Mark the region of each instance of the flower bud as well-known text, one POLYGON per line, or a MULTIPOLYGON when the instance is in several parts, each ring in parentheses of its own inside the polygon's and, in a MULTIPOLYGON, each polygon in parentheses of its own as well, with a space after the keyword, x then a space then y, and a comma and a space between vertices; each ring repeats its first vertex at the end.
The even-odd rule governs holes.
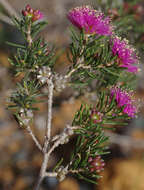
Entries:
POLYGON ((27 16, 28 12, 24 10, 22 10, 22 14, 23 16, 27 16))
POLYGON ((91 118, 94 124, 95 122, 95 124, 98 123, 102 122, 103 114, 100 112, 96 111, 96 109, 93 109, 91 113, 91 118))
POLYGON ((27 5, 26 6, 25 10, 28 11, 30 11, 31 8, 29 4, 27 5))
POLYGON ((104 170, 104 168, 105 164, 103 158, 102 160, 100 155, 96 156, 95 158, 89 157, 88 161, 89 163, 89 168, 90 172, 97 172, 98 173, 104 170))
POLYGON ((26 16, 31 19, 32 22, 36 21, 43 18, 43 14, 38 10, 35 10, 30 7, 30 5, 27 5, 25 8, 25 10, 22 10, 22 14, 25 18, 26 16))

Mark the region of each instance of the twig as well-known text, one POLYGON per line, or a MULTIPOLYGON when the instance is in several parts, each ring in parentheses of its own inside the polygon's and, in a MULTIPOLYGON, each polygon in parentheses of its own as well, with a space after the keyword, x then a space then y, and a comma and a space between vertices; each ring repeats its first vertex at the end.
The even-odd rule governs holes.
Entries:
MULTIPOLYGON (((66 79, 70 77, 72 74, 73 73, 77 70, 77 69, 82 68, 86 69, 91 68, 90 66, 86 65, 83 64, 84 60, 84 59, 83 55, 82 57, 80 56, 77 60, 75 64, 76 66, 76 67, 72 69, 70 67, 70 71, 66 74, 68 75, 65 75, 65 77, 66 79)), ((84 43, 80 52, 80 55, 82 55, 84 51, 85 45, 84 47, 84 43)), ((87 41, 87 35, 83 36, 85 37, 85 41, 87 41)))
POLYGON ((8 0, 0 0, 0 3, 4 8, 10 16, 16 16, 14 17, 19 18, 19 16, 15 10, 7 1, 8 0))
MULTIPOLYGON (((39 178, 38 180, 38 184, 37 182, 35 190, 39 190, 40 186, 41 183, 44 177, 47 176, 55 177, 57 176, 56 173, 46 173, 47 164, 49 159, 49 157, 51 154, 55 149, 57 147, 61 144, 64 144, 65 143, 67 138, 72 135, 73 135, 73 131, 74 129, 78 129, 81 127, 77 126, 70 126, 68 125, 62 133, 58 136, 57 136, 56 140, 57 139, 53 145, 49 150, 50 151, 47 151, 49 143, 49 138, 47 138, 45 139, 44 150, 44 158, 40 172, 39 178)), ((53 96, 53 93, 50 91, 53 91, 53 85, 51 86, 49 86, 49 101, 50 106, 49 108, 48 111, 50 114, 52 111, 53 110, 49 110, 50 109, 52 109, 52 98, 51 100, 50 96, 53 96), (50 103, 51 101, 51 105, 50 103)), ((48 123, 50 122, 51 123, 51 117, 49 117, 48 123)), ((47 127, 51 127, 51 125, 52 124, 48 124, 47 127)), ((46 133, 46 135, 49 135, 49 133, 46 133)), ((48 130, 50 128, 47 128, 47 132, 48 130)))
MULTIPOLYGON (((65 168, 63 168, 62 172, 61 170, 60 173, 63 173, 63 170, 64 170, 65 175, 67 175, 69 173, 76 174, 80 172, 83 172, 84 170, 85 169, 72 170, 68 170, 68 169, 67 165, 65 168)), ((59 172, 47 172, 45 173, 45 177, 57 177, 59 174, 59 172)))
POLYGON ((76 170, 69 170, 69 173, 73 173, 74 174, 75 173, 84 172, 84 169, 80 169, 76 170))
POLYGON ((61 144, 65 144, 66 143, 68 138, 74 134, 74 130, 82 128, 79 126, 71 126, 67 125, 67 126, 64 130, 60 135, 55 135, 57 136, 53 137, 52 141, 56 141, 55 142, 48 152, 50 154, 54 151, 56 147, 57 147, 61 144))
POLYGON ((59 173, 55 172, 46 172, 45 175, 45 177, 57 177, 57 174, 59 173))
POLYGON ((35 187, 35 190, 39 190, 40 186, 42 181, 45 176, 45 174, 47 167, 48 162, 50 154, 50 150, 48 153, 48 149, 51 133, 51 128, 52 112, 52 106, 53 94, 54 84, 53 86, 52 76, 51 76, 48 81, 47 84, 48 82, 48 92, 49 90, 48 97, 48 116, 47 121, 46 132, 45 136, 44 149, 43 148, 44 153, 44 157, 43 162, 41 167, 39 176, 38 181, 35 187))
POLYGON ((42 147, 35 135, 33 133, 30 127, 31 126, 28 126, 25 128, 29 134, 32 138, 32 139, 36 145, 39 149, 41 151, 42 151, 42 147))
POLYGON ((47 120, 46 135, 48 139, 49 140, 50 140, 51 134, 51 127, 52 113, 52 108, 53 94, 54 85, 53 84, 52 77, 50 77, 50 79, 48 81, 48 89, 49 93, 48 98, 48 111, 47 120))
POLYGON ((1 21, 6 23, 10 25, 14 25, 10 18, 2 13, 0 13, 0 19, 1 21))
POLYGON ((111 143, 117 144, 121 146, 127 146, 139 149, 142 149, 140 148, 144 149, 144 140, 136 139, 133 138, 129 136, 125 135, 121 135, 113 133, 107 132, 105 132, 106 135, 110 137, 110 139, 109 139, 111 143))
POLYGON ((72 74, 73 73, 78 69, 81 68, 86 69, 90 69, 92 67, 85 65, 83 65, 81 61, 80 63, 80 59, 77 63, 79 65, 77 67, 72 69, 65 77, 65 78, 69 78, 72 74))
POLYGON ((52 138, 51 142, 53 142, 59 139, 60 141, 60 137, 62 139, 63 138, 67 138, 65 137, 73 135, 73 130, 80 129, 83 127, 79 126, 73 126, 67 125, 63 132, 61 134, 57 135, 52 138))

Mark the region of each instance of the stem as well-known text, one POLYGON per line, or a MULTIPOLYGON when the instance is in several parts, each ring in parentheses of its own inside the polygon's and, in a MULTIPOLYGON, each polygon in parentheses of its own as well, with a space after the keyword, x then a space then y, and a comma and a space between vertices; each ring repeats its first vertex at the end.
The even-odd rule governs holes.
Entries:
POLYGON ((49 149, 48 154, 51 154, 55 149, 57 147, 61 144, 64 144, 66 139, 67 138, 73 135, 74 134, 74 130, 78 129, 82 129, 81 128, 80 126, 69 126, 68 124, 67 128, 64 128, 68 130, 64 130, 64 133, 63 131, 60 135, 56 135, 51 141, 55 141, 52 147, 49 149))
MULTIPOLYGON (((45 175, 45 177, 57 177, 58 176, 58 172, 46 172, 45 175)), ((82 172, 84 172, 84 169, 80 169, 76 170, 67 170, 66 175, 69 173, 76 174, 82 172)), ((64 167, 67 168, 67 167, 68 166, 64 167)))
POLYGON ((31 31, 31 24, 28 25, 27 36, 27 41, 30 48, 32 44, 31 31))
POLYGON ((47 176, 50 177, 57 177, 57 172, 46 172, 45 175, 46 178, 47 176))
POLYGON ((81 60, 78 60, 77 64, 78 66, 76 68, 74 68, 65 77, 65 78, 69 78, 76 70, 80 68, 83 68, 83 69, 90 69, 91 67, 87 65, 83 65, 81 60), (78 64, 79 64, 79 65, 78 64))
POLYGON ((49 158, 49 154, 45 153, 44 156, 43 162, 41 167, 39 176, 38 181, 35 187, 35 190, 39 190, 41 184, 43 179, 45 176, 46 171, 47 167, 47 165, 49 158))
POLYGON ((49 93, 48 100, 48 111, 47 120, 46 135, 48 139, 49 140, 50 140, 51 134, 51 127, 52 113, 52 106, 53 96, 53 92, 54 86, 52 80, 52 76, 48 81, 48 89, 49 93))
POLYGON ((26 126, 26 129, 29 134, 32 138, 32 139, 36 145, 39 149, 41 151, 42 151, 42 147, 38 140, 32 131, 29 125, 27 128, 26 126))
POLYGON ((84 169, 80 169, 76 170, 69 170, 69 173, 73 173, 73 174, 77 173, 84 172, 84 169))
MULTIPOLYGON (((74 67, 71 71, 71 67, 70 70, 66 76, 65 77, 65 78, 69 78, 77 69, 82 68, 86 69, 91 68, 90 66, 86 65, 83 64, 84 60, 84 58, 82 54, 84 52, 85 45, 83 44, 82 48, 80 52, 80 57, 79 57, 74 65, 76 65, 76 67, 74 67), (82 58, 81 56, 82 55, 82 58)), ((88 41, 88 39, 87 35, 83 36, 85 37, 85 41, 88 41)))
POLYGON ((44 157, 43 162, 41 167, 39 176, 38 181, 35 187, 35 190, 39 190, 40 186, 42 181, 45 176, 46 171, 49 158, 51 151, 48 152, 48 148, 51 134, 51 128, 52 112, 52 108, 53 92, 54 86, 52 80, 52 75, 48 81, 47 80, 48 86, 48 92, 49 90, 48 99, 48 116, 47 121, 46 132, 45 136, 44 149, 43 148, 44 153, 44 157))
MULTIPOLYGON (((66 132, 64 131, 61 135, 57 136, 56 140, 51 148, 48 151, 49 139, 50 138, 46 138, 45 140, 44 149, 44 158, 41 168, 38 181, 36 185, 35 190, 39 190, 40 186, 41 183, 44 177, 48 176, 52 177, 56 177, 57 175, 58 174, 51 172, 53 173, 49 172, 47 173, 46 171, 47 165, 49 158, 49 157, 51 154, 55 149, 57 147, 61 144, 63 144, 64 140, 65 139, 69 136, 73 135, 73 132, 70 132, 66 130, 66 132)), ((50 106, 48 110, 48 113, 52 113, 52 101, 51 97, 53 96, 53 83, 51 87, 51 85, 49 85, 49 99, 48 104, 50 104, 50 106)), ((47 133, 51 127, 51 125, 49 125, 49 121, 51 124, 51 117, 49 117, 49 120, 47 122, 47 128, 46 135, 48 135, 51 133, 47 133)), ((71 129, 71 130, 82 128, 79 126, 71 126, 73 127, 67 126, 67 129, 71 129)))

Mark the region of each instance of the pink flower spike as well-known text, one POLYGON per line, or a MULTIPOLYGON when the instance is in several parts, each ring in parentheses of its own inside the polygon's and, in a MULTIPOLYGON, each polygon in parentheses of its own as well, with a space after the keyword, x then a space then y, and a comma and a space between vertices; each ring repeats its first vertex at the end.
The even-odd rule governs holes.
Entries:
POLYGON ((137 66, 139 62, 138 58, 134 49, 135 48, 133 48, 128 45, 128 41, 126 39, 122 40, 117 36, 115 36, 112 40, 113 45, 112 46, 112 50, 113 54, 118 56, 117 61, 117 62, 119 65, 119 67, 127 68, 127 71, 130 72, 134 73, 138 72, 138 66, 137 66))
POLYGON ((102 12, 98 11, 97 11, 93 9, 89 6, 80 6, 82 7, 77 7, 69 11, 68 16, 68 18, 73 25, 77 27, 81 30, 84 29, 86 34, 97 34, 107 36, 112 35, 113 28, 109 21, 111 21, 109 17, 104 17, 104 14, 102 12))
POLYGON ((128 92, 123 90, 119 87, 115 86, 116 87, 111 88, 110 95, 111 93, 111 99, 114 95, 117 103, 118 108, 119 107, 123 107, 124 106, 123 112, 128 115, 128 116, 132 118, 135 117, 138 111, 136 104, 136 101, 133 96, 133 92, 132 91, 128 92))

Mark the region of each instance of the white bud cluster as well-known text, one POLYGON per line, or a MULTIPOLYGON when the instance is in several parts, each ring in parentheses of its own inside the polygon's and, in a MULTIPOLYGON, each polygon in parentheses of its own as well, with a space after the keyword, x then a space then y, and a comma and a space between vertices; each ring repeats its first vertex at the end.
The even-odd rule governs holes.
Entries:
POLYGON ((25 125, 25 126, 29 125, 29 124, 33 117, 33 113, 32 110, 28 109, 24 109, 22 108, 19 113, 21 121, 20 120, 20 125, 25 125))
POLYGON ((59 74, 55 74, 54 79, 55 90, 59 92, 62 91, 65 87, 66 89, 67 79, 65 77, 59 74))
POLYGON ((38 78, 42 84, 43 82, 43 84, 47 82, 47 81, 50 77, 51 75, 51 71, 50 67, 46 66, 43 66, 39 71, 37 76, 37 80, 38 78))

